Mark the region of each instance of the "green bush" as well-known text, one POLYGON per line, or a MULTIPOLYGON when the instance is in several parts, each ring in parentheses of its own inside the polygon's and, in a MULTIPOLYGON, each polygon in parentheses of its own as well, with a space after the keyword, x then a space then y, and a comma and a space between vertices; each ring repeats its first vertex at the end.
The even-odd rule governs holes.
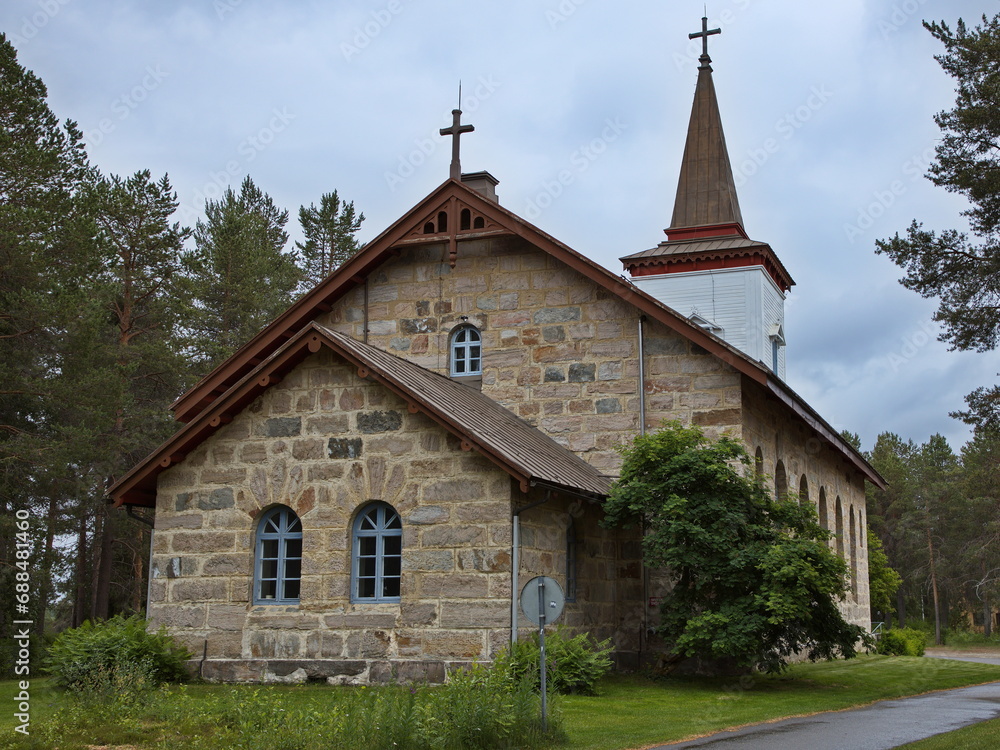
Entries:
POLYGON ((103 622, 95 623, 88 621, 79 627, 65 631, 56 638, 49 650, 45 665, 59 686, 88 693, 121 696, 133 691, 139 691, 166 682, 184 681, 188 676, 184 662, 192 656, 161 628, 158 632, 148 632, 146 620, 137 616, 125 618, 120 615, 103 622))
POLYGON ((905 656, 924 656, 927 640, 927 633, 911 628, 894 628, 884 632, 878 642, 877 652, 884 655, 905 656))
MULTIPOLYGON (((594 643, 585 632, 572 637, 560 626, 545 635, 547 688, 560 694, 594 695, 596 684, 612 667, 610 639, 594 643)), ((526 675, 533 677, 537 690, 539 679, 539 640, 536 632, 531 639, 517 641, 503 650, 496 658, 498 668, 508 670, 514 678, 519 680, 526 675)))

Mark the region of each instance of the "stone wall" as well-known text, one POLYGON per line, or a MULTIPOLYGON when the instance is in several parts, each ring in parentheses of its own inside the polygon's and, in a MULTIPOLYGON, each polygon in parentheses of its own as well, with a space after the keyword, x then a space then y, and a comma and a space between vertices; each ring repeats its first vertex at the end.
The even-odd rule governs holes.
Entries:
POLYGON ((154 626, 167 625, 204 663, 205 677, 231 680, 258 679, 304 668, 309 676, 381 681, 391 678, 441 680, 448 665, 486 658, 509 639, 511 479, 488 460, 460 449, 460 443, 426 416, 408 413, 405 403, 382 386, 359 378, 356 371, 327 351, 312 356, 177 465, 159 477, 149 614, 154 626), (350 603, 351 526, 355 512, 373 499, 388 502, 401 514, 403 525, 402 603, 350 603), (289 505, 300 517, 303 528, 303 570, 299 606, 253 605, 251 592, 255 518, 274 504, 289 505))
MULTIPOLYGON (((521 545, 518 586, 523 587, 533 576, 546 575, 558 580, 568 598, 559 623, 574 633, 585 632, 598 640, 610 639, 619 665, 633 667, 638 663, 643 625, 641 608, 644 579, 638 530, 605 529, 599 523, 603 516, 598 503, 555 495, 546 502, 522 512, 520 518, 521 545), (571 521, 575 529, 576 577, 576 601, 569 601, 571 593, 567 584, 568 531, 571 521)), ((527 637, 537 629, 522 614, 519 618, 520 637, 527 637)))
MULTIPOLYGON (((632 439, 639 429, 638 311, 585 276, 517 237, 460 241, 456 267, 448 265, 445 244, 403 248, 369 276, 367 322, 369 343, 443 374, 448 374, 448 336, 453 327, 470 322, 482 331, 484 355, 481 390, 601 470, 614 475, 621 462, 615 447, 632 439)), ((667 418, 704 425, 711 434, 727 430, 738 435, 741 428, 739 375, 735 370, 679 334, 654 321, 646 321, 646 357, 647 424, 654 427, 667 418)), ((341 299, 319 321, 362 341, 365 336, 365 289, 360 286, 341 299)))
POLYGON ((838 452, 834 450, 800 420, 796 419, 775 400, 767 397, 761 386, 744 379, 743 412, 743 437, 752 456, 759 448, 761 457, 761 470, 774 482, 784 475, 784 483, 788 491, 797 493, 816 508, 823 527, 836 534, 829 544, 846 560, 852 572, 851 591, 841 606, 847 620, 870 629, 870 620, 865 482, 863 475, 838 452), (854 522, 854 534, 850 533, 852 517, 854 522))

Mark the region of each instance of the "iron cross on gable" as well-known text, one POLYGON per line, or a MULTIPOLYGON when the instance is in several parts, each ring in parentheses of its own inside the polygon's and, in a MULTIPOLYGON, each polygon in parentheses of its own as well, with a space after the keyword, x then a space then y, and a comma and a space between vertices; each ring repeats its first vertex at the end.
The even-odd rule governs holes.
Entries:
POLYGON ((702 54, 698 60, 705 66, 712 61, 708 54, 708 37, 711 35, 721 34, 721 28, 709 30, 707 17, 702 17, 702 30, 699 32, 689 33, 689 39, 702 38, 703 47, 702 54))
POLYGON ((440 129, 440 136, 452 135, 452 159, 450 167, 450 178, 461 180, 460 149, 460 134, 474 131, 474 126, 470 125, 460 125, 462 111, 459 109, 452 110, 453 120, 452 127, 440 129))

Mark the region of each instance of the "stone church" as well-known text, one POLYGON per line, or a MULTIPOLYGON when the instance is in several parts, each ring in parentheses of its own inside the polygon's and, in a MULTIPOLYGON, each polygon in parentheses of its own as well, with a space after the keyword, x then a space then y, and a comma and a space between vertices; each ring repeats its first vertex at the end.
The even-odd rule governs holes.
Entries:
POLYGON ((842 605, 849 621, 869 626, 865 483, 883 480, 847 442, 785 383, 784 298, 794 281, 768 244, 748 238, 743 226, 705 45, 671 222, 664 242, 621 259, 630 279, 610 272, 503 207, 489 172, 462 174, 459 163, 460 111, 453 114, 451 176, 173 404, 178 433, 110 488, 114 503, 155 509, 147 616, 189 645, 206 679, 249 680, 295 677, 349 682, 444 679, 447 668, 490 656, 532 626, 518 607, 519 588, 536 574, 554 577, 566 593, 564 624, 612 640, 619 665, 637 666, 658 647, 651 632, 666 579, 642 565, 638 531, 601 528, 601 505, 621 463, 617 447, 673 418, 742 439, 777 493, 793 491, 815 507, 852 573, 850 595, 842 605))

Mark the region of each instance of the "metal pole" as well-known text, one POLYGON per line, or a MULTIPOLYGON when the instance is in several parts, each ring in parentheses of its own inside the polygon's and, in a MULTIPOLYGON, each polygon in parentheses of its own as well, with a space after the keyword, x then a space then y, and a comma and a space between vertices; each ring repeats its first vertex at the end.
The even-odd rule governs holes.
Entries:
POLYGON ((544 579, 539 581, 538 591, 539 593, 539 634, 540 656, 540 675, 542 727, 543 732, 547 731, 547 701, 546 678, 545 633, 545 625, 546 621, 545 608, 545 588, 544 579))
POLYGON ((513 645, 518 639, 518 613, 519 603, 518 599, 519 585, 519 547, 520 543, 519 520, 519 513, 515 512, 513 516, 512 527, 512 555, 511 572, 512 582, 511 605, 511 629, 510 640, 513 645))

